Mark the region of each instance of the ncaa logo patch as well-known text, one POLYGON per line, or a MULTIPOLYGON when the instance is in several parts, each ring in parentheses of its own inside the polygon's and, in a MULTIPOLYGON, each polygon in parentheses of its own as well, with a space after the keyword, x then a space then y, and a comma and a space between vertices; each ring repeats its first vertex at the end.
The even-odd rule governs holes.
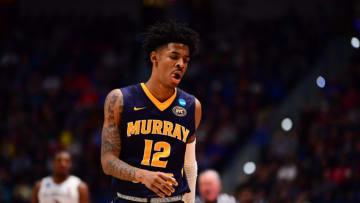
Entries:
POLYGON ((179 106, 175 106, 174 108, 173 106, 172 112, 177 116, 182 117, 186 116, 187 112, 185 108, 179 106))
POLYGON ((185 106, 186 105, 186 101, 184 99, 180 98, 178 101, 181 106, 185 106))

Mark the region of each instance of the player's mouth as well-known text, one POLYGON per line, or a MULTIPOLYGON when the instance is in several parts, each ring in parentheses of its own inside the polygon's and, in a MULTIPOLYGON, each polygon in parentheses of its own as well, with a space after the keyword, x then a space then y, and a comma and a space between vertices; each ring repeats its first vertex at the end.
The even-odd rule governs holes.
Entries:
POLYGON ((179 84, 182 78, 182 76, 183 76, 181 71, 176 71, 172 73, 171 76, 173 82, 177 84, 179 84))

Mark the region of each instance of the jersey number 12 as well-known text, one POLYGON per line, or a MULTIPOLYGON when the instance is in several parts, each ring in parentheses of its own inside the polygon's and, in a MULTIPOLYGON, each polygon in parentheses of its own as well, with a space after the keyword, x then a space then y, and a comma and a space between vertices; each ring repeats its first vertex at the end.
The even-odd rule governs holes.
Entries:
POLYGON ((145 145, 143 159, 141 163, 142 165, 146 165, 149 166, 150 164, 150 158, 151 160, 151 166, 165 168, 167 164, 167 161, 160 160, 160 158, 165 158, 169 157, 171 149, 171 145, 169 143, 162 141, 156 142, 153 148, 153 140, 151 140, 145 139, 145 145), (155 151, 154 153, 152 152, 155 151), (151 157, 152 154, 152 159, 151 157))

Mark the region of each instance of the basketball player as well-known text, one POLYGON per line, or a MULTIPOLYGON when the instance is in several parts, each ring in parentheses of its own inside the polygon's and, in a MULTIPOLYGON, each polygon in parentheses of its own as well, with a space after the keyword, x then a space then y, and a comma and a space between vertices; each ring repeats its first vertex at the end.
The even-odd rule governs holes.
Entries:
POLYGON ((32 194, 31 203, 86 203, 90 202, 89 196, 89 192, 87 184, 81 181, 77 176, 69 175, 69 171, 72 165, 71 156, 68 152, 64 151, 60 152, 56 153, 52 161, 53 175, 44 178, 36 183, 35 187, 32 194))
POLYGON ((145 50, 148 65, 152 67, 152 72, 148 82, 113 90, 107 96, 104 107, 104 122, 102 134, 101 160, 104 173, 113 176, 112 185, 114 193, 114 202, 181 202, 194 203, 195 189, 197 173, 197 165, 195 157, 195 131, 199 124, 201 116, 201 104, 195 97, 185 92, 177 87, 188 68, 191 55, 197 50, 198 34, 184 24, 173 21, 163 23, 157 23, 148 30, 143 46, 145 50))

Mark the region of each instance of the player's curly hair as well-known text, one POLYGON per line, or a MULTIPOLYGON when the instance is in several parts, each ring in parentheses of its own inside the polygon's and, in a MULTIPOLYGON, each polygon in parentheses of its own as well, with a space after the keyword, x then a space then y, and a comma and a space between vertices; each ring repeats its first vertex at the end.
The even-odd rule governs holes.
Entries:
POLYGON ((183 43, 189 47, 190 53, 190 57, 197 53, 198 50, 199 34, 190 28, 189 28, 187 24, 178 22, 173 20, 169 20, 165 22, 158 22, 152 26, 150 26, 146 34, 144 41, 143 46, 145 53, 145 59, 148 66, 152 68, 152 63, 150 59, 150 53, 158 48, 171 42, 183 43))

